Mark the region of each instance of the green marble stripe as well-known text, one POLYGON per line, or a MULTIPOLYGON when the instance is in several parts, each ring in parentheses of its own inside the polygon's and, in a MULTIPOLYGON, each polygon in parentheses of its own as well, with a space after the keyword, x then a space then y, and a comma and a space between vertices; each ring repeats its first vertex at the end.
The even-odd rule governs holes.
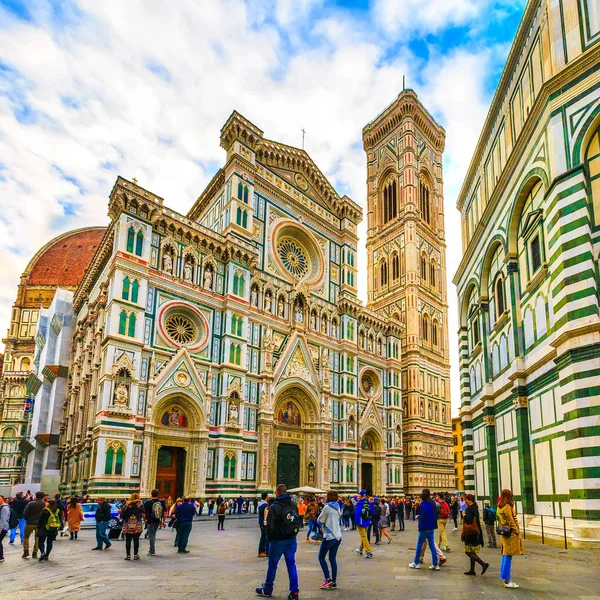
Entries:
POLYGON ((567 460, 572 459, 582 458, 589 457, 600 456, 600 445, 596 445, 598 446, 581 447, 565 451, 567 460))
MULTIPOLYGON (((569 205, 570 203, 570 197, 581 191, 585 199, 585 183, 581 180, 567 188, 563 189, 554 196, 550 201, 546 203, 544 210, 546 215, 553 215, 558 203, 562 200, 569 199, 569 205)), ((575 172, 576 173, 580 172, 578 168, 575 172)), ((556 221, 552 218, 551 223, 556 221)))
POLYGON ((590 220, 588 216, 584 216, 569 222, 561 225, 557 232, 548 240, 548 244, 551 249, 555 244, 556 244, 560 237, 578 229, 582 227, 590 225, 590 220))
POLYGON ((600 499, 600 488, 592 488, 588 489, 576 489, 570 490, 570 499, 579 500, 596 500, 600 499))
MULTIPOLYGON (((571 258, 564 258, 563 262, 555 266, 550 275, 550 280, 554 282, 563 272, 566 268, 576 266, 589 260, 592 265, 593 263, 593 257, 590 250, 587 250, 571 258)), ((581 279, 569 279, 575 277, 571 275, 564 279, 564 281, 556 283, 553 287, 553 295, 556 295, 556 291, 560 291, 565 285, 569 285, 570 283, 579 281, 581 279)), ((593 269, 589 269, 588 273, 592 273, 591 277, 593 280, 594 274, 593 269)), ((557 253, 556 259, 561 259, 561 253, 557 253)), ((589 243, 585 243, 589 246, 589 243)))
POLYGON ((557 367, 562 370, 567 366, 574 363, 597 359, 600 354, 600 343, 596 343, 577 348, 570 349, 559 356, 555 360, 557 367))
POLYGON ((598 314, 598 307, 593 305, 588 306, 568 312, 555 323, 555 330, 561 329, 564 325, 570 321, 574 321, 582 318, 598 314))
POLYGON ((587 200, 585 196, 579 198, 560 208, 556 211, 548 223, 548 230, 551 231, 558 225, 560 225, 557 233, 554 238, 558 237, 562 233, 566 233, 570 230, 574 229, 573 225, 580 221, 589 226, 590 222, 590 218, 586 215, 578 219, 572 221, 568 221, 567 217, 572 214, 580 210, 587 209, 587 200))
MULTIPOLYGON (((564 415, 564 421, 566 422, 581 418, 600 415, 600 405, 594 405, 596 406, 581 407, 571 411, 566 412, 564 415)), ((587 398, 587 397, 598 396, 600 393, 600 386, 595 386, 591 388, 585 388, 576 392, 572 392, 572 399, 587 398)), ((562 400, 565 402, 569 402, 569 400, 562 400)), ((563 398, 564 398, 570 394, 566 394, 563 398)))
POLYGON ((555 304, 554 308, 555 312, 560 311, 566 304, 592 296, 594 298, 597 294, 597 290, 590 286, 581 290, 565 295, 560 301, 555 304))
MULTIPOLYGON (((561 254, 565 253, 569 250, 580 247, 585 247, 590 245, 590 239, 589 232, 585 232, 577 237, 570 238, 564 241, 559 245, 555 247, 553 252, 550 257, 548 264, 550 266, 554 264, 556 260, 560 258, 561 254)), ((579 259, 583 253, 574 257, 568 258, 565 262, 575 259, 579 259)), ((591 256, 591 250, 586 252, 591 256)), ((579 260, 573 264, 579 264, 580 260, 579 260)), ((572 265, 566 264, 564 268, 572 265)))
POLYGON ((583 438, 596 436, 600 436, 600 425, 593 425, 595 426, 581 427, 577 428, 573 430, 567 430, 565 433, 565 441, 571 441, 579 438, 583 438))

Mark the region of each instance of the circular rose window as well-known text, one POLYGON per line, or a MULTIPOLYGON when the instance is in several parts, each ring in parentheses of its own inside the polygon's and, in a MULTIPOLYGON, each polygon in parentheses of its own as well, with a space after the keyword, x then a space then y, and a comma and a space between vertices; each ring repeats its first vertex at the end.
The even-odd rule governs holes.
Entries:
POLYGON ((372 391, 374 387, 373 381, 371 375, 367 374, 363 374, 361 381, 363 389, 368 393, 370 394, 372 391))
POLYGON ((376 371, 368 367, 363 369, 360 375, 359 383, 361 391, 365 396, 370 397, 378 398, 381 394, 382 389, 380 377, 376 371))
POLYGON ((165 328, 170 338, 181 345, 190 344, 197 336, 197 329, 192 320, 183 315, 175 314, 168 317, 165 322, 165 328))
POLYGON ((208 336, 209 326, 206 318, 201 312, 191 305, 185 302, 173 301, 166 304, 161 308, 158 321, 159 329, 161 335, 168 344, 177 348, 184 346, 191 350, 196 350, 204 346, 208 340, 208 336))
POLYGON ((308 285, 315 285, 321 282, 324 274, 324 260, 322 251, 318 243, 308 229, 296 222, 285 219, 281 219, 274 224, 272 232, 272 253, 281 272, 295 281, 301 281, 308 285))

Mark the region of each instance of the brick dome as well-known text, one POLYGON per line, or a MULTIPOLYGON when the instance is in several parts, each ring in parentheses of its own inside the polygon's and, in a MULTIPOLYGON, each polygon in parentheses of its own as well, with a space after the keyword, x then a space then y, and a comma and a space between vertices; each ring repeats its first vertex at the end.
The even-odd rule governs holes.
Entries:
POLYGON ((98 247, 106 231, 106 227, 89 227, 68 232, 57 237, 44 246, 35 256, 29 264, 26 273, 26 284, 30 286, 57 286, 65 288, 78 286, 98 247))

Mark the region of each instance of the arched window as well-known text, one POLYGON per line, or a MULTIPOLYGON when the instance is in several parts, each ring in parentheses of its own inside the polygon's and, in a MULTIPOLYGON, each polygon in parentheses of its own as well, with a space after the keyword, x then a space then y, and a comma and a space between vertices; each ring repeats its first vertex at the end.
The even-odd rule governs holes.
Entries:
POLYGON ((380 278, 381 286, 383 286, 387 285, 388 281, 388 271, 387 262, 384 258, 380 263, 380 278))
POLYGON ((114 472, 115 475, 123 475, 123 466, 125 453, 123 448, 119 448, 116 453, 114 472))
POLYGON ((392 279, 393 281, 398 279, 399 277, 399 259, 398 254, 399 253, 395 252, 392 256, 392 279))
POLYGON ((431 223, 430 198, 430 190, 428 185, 421 179, 419 182, 419 200, 421 216, 427 223, 431 223))
POLYGON ((143 249, 144 235, 141 230, 137 232, 136 237, 135 254, 138 256, 142 256, 143 252, 143 249))
POLYGON ((397 216, 397 187, 396 182, 392 177, 384 184, 382 201, 383 207, 383 219, 382 224, 386 224, 397 216))
POLYGON ((128 330, 127 335, 130 337, 135 337, 136 319, 136 318, 135 314, 131 313, 129 316, 128 325, 128 330))
POLYGON ((127 239, 127 252, 133 253, 134 252, 135 232, 134 228, 130 227, 128 230, 127 239))
POLYGON ((233 344, 231 344, 229 350, 229 362, 233 364, 235 363, 235 345, 233 344))
POLYGON ((428 315, 424 315, 422 319, 422 333, 423 341, 428 342, 429 340, 429 319, 428 315))
POLYGON ((138 302, 139 290, 139 283, 137 280, 133 280, 131 287, 131 302, 136 303, 138 302))
POLYGON ((130 281, 129 277, 125 277, 123 281, 122 292, 122 299, 127 301, 129 300, 130 290, 130 281))
POLYGON ((106 451, 105 460, 105 475, 112 475, 113 473, 114 450, 111 445, 106 451))
POLYGON ((122 310, 119 316, 119 334, 122 335, 126 335, 127 331, 127 315, 126 311, 122 310))
POLYGON ((240 180, 238 183, 238 185, 237 196, 239 200, 242 200, 243 196, 243 184, 240 180))
POLYGON ((431 261, 429 268, 429 283, 431 287, 435 288, 436 286, 436 266, 435 261, 431 261))
POLYGON ((433 320, 431 328, 431 336, 432 346, 437 347, 438 345, 438 324, 436 320, 433 320))
POLYGON ((425 255, 421 255, 420 263, 420 267, 421 279, 424 284, 427 280, 427 260, 425 255))
POLYGON ((244 277, 242 273, 238 271, 235 271, 233 279, 233 294, 244 297, 244 288, 245 282, 244 277))
POLYGON ((495 298, 496 304, 497 318, 499 318, 504 312, 506 308, 505 300, 504 287, 504 282, 501 276, 497 278, 495 286, 495 298))
POLYGON ((242 337, 243 318, 236 315, 232 315, 231 324, 231 330, 232 334, 242 337))
POLYGON ((223 473, 224 478, 228 478, 229 476, 230 462, 231 458, 229 454, 226 454, 224 458, 224 462, 223 473))
POLYGON ((236 477, 236 457, 232 455, 230 462, 229 478, 231 479, 235 479, 236 477))

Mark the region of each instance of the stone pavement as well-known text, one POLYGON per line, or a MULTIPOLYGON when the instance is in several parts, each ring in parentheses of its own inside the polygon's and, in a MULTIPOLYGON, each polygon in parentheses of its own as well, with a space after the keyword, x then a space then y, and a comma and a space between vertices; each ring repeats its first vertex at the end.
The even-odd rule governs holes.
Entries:
MULTIPOLYGON (((147 557, 147 541, 141 540, 141 561, 124 562, 124 542, 117 541, 109 551, 91 552, 96 540, 93 529, 82 530, 78 542, 59 537, 48 563, 22 559, 19 540, 11 547, 4 541, 6 561, 0 564, 0 598, 8 600, 75 600, 86 599, 111 600, 134 599, 153 600, 254 599, 253 589, 262 583, 266 569, 266 559, 257 559, 258 528, 254 519, 227 518, 224 532, 216 532, 216 519, 194 523, 188 555, 177 555, 172 545, 172 530, 160 531, 157 542, 158 555, 153 558, 147 557)), ((513 591, 502 588, 499 576, 500 555, 498 550, 482 549, 481 557, 492 565, 484 577, 467 577, 462 574, 468 565, 457 532, 448 531, 452 550, 447 556, 448 561, 439 572, 429 571, 430 553, 426 554, 424 567, 417 571, 407 568, 414 555, 416 524, 407 521, 406 532, 392 534, 394 542, 374 548, 375 558, 369 561, 354 554, 358 538, 357 532, 346 532, 338 556, 339 570, 337 591, 318 590, 323 576, 317 560, 318 545, 304 543, 305 533, 299 533, 297 558, 301 599, 324 598, 375 600, 393 598, 432 600, 495 599, 567 598, 578 600, 600 600, 600 552, 562 549, 527 541, 525 556, 513 559, 513 578, 522 588, 513 591)), ((287 598, 287 574, 282 560, 276 581, 274 597, 287 598)))

